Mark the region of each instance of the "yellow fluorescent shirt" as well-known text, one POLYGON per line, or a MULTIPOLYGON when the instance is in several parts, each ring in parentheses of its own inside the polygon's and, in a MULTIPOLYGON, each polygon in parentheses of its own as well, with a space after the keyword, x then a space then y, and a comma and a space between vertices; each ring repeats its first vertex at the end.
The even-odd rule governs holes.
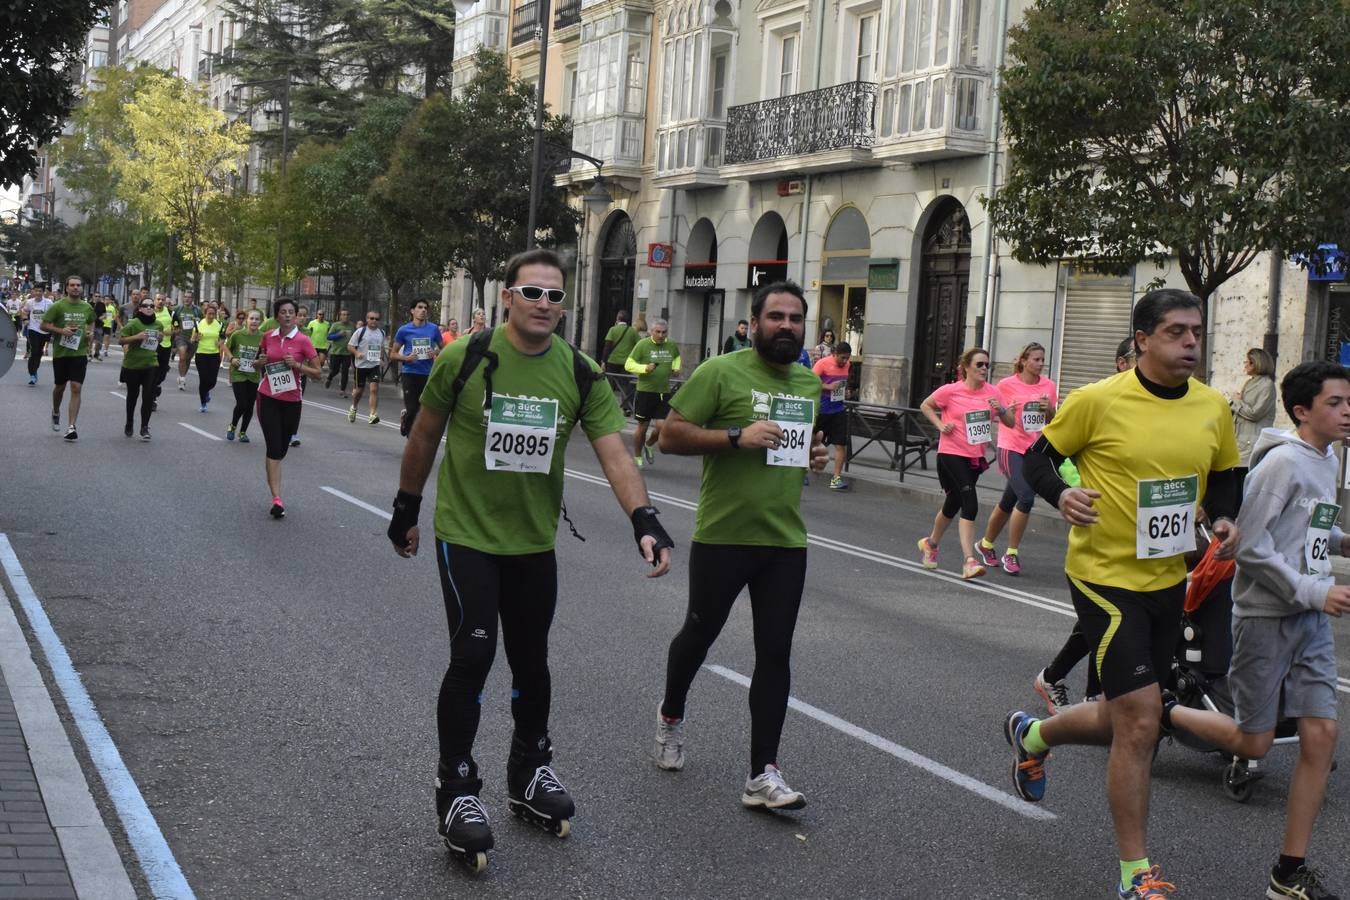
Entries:
POLYGON ((1182 554, 1150 559, 1137 558, 1136 531, 1140 481, 1198 478, 1198 499, 1204 499, 1209 473, 1234 468, 1239 460, 1231 414, 1221 393, 1191 378, 1186 395, 1177 399, 1164 399, 1149 393, 1132 370, 1072 391, 1043 433, 1058 452, 1075 459, 1083 487, 1102 493, 1094 503, 1100 519, 1091 526, 1071 528, 1065 571, 1068 575, 1091 583, 1139 591, 1155 590, 1175 585, 1187 577, 1182 554))

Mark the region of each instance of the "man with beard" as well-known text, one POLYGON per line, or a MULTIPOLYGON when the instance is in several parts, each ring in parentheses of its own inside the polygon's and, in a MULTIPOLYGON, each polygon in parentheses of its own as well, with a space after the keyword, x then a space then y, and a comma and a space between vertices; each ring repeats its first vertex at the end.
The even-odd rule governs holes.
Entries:
POLYGON ((704 456, 702 483, 689 566, 689 598, 685 622, 670 646, 664 697, 658 709, 654 755, 658 768, 678 771, 683 765, 685 699, 697 672, 724 625, 737 596, 748 585, 753 612, 756 659, 750 690, 751 724, 750 766, 741 801, 748 808, 799 809, 806 805, 803 794, 788 787, 778 767, 778 748, 788 700, 790 650, 806 574, 806 531, 800 507, 803 474, 808 465, 819 472, 827 463, 823 435, 810 433, 822 387, 819 376, 796 362, 803 346, 806 303, 800 288, 791 282, 776 282, 759 289, 752 300, 753 351, 724 355, 704 362, 670 401, 670 413, 659 440, 663 452, 704 456))

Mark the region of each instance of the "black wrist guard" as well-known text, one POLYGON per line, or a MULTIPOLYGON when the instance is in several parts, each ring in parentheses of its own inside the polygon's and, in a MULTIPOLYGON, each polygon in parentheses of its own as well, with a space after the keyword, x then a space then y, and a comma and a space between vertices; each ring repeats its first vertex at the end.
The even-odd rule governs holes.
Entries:
POLYGON ((654 507, 644 506, 634 510, 630 517, 633 525, 635 540, 638 544, 640 554, 643 537, 651 536, 655 539, 652 562, 653 566, 658 565, 661 548, 674 548, 674 543, 659 521, 658 512, 654 507))
POLYGON ((417 525, 422 497, 399 490, 393 504, 393 513, 387 534, 396 549, 402 550, 407 543, 408 532, 417 525))

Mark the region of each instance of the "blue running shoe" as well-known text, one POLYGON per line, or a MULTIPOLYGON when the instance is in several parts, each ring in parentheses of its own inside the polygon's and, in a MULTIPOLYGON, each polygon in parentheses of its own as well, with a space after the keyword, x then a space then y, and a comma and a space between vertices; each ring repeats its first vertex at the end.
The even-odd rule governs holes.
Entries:
POLYGON ((1163 880, 1159 866, 1154 865, 1147 869, 1141 869, 1135 872, 1128 889, 1118 887, 1118 900, 1164 900, 1166 894, 1173 893, 1176 889, 1174 884, 1163 880))
POLYGON ((1019 797, 1028 802, 1040 802, 1044 796, 1045 784, 1044 762, 1049 753, 1032 754, 1023 747, 1022 740, 1032 723, 1039 721, 1034 717, 1020 710, 1007 715, 1004 726, 1004 736, 1014 751, 1012 774, 1015 790, 1019 797))

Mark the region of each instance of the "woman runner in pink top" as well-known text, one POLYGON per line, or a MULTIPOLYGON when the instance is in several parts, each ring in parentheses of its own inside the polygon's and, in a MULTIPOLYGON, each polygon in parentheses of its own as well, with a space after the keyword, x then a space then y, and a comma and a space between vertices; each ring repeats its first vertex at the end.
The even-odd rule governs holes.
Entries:
POLYGON ((1057 407, 1057 385, 1042 375, 1045 363, 1045 348, 1038 343, 1032 342, 1023 348, 1014 367, 1014 374, 1002 379, 996 387, 1002 403, 1011 410, 1014 421, 1013 427, 1000 428, 997 441, 999 469, 1007 480, 1003 495, 990 516, 985 533, 976 548, 983 564, 989 567, 1001 566, 1008 575, 1017 575, 1020 571, 1019 550, 1036 494, 1023 477, 1023 456, 1052 418, 1057 407), (1011 518, 1008 547, 1001 561, 995 553, 995 541, 1011 518))
POLYGON ((993 419, 996 415, 1006 426, 1013 423, 1010 411, 1002 405, 997 391, 988 384, 989 356, 985 349, 973 348, 963 354, 958 365, 959 381, 938 387, 921 405, 921 412, 940 432, 937 465, 939 483, 947 497, 935 518, 931 534, 917 541, 924 568, 936 568, 939 542, 954 517, 960 512, 958 533, 965 560, 961 577, 974 579, 987 571, 976 557, 974 547, 978 501, 976 486, 979 476, 989 466, 984 449, 993 439, 993 419))
POLYGON ((298 430, 302 397, 299 380, 302 374, 317 379, 321 377, 321 369, 316 360, 317 354, 310 340, 296 325, 296 307, 293 300, 284 297, 274 303, 273 316, 279 328, 265 333, 261 338, 256 365, 260 368, 260 381, 257 400, 257 419, 266 441, 266 479, 272 496, 271 515, 278 520, 286 515, 281 496, 281 462, 285 457, 292 437, 298 430))

